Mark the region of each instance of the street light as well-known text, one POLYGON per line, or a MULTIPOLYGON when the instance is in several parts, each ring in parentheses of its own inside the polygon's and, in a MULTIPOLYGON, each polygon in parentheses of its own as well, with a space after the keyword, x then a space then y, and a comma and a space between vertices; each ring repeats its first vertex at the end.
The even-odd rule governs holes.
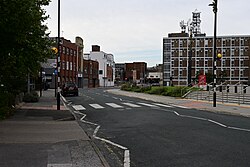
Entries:
POLYGON ((217 3, 218 5, 217 0, 213 0, 212 4, 210 4, 208 5, 213 7, 214 17, 214 33, 213 48, 213 107, 216 107, 216 59, 217 61, 216 48, 217 40, 216 35, 217 19, 217 10, 218 12, 217 3))

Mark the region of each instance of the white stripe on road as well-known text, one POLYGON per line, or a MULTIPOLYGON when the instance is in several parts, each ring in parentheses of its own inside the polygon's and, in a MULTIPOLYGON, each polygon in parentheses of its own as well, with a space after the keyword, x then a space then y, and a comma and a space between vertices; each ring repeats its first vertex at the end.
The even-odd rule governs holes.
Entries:
POLYGON ((114 103, 104 103, 114 108, 123 108, 123 106, 118 105, 114 103))
POLYGON ((172 105, 172 106, 181 108, 186 109, 188 109, 188 107, 176 105, 172 105))
POLYGON ((158 103, 152 103, 155 105, 168 108, 171 108, 172 106, 162 104, 158 103))
POLYGON ((123 103, 123 104, 128 106, 138 108, 142 106, 140 106, 135 104, 129 103, 123 103))
POLYGON ((150 107, 156 107, 158 106, 150 104, 144 103, 138 103, 138 104, 150 107))
POLYGON ((96 109, 103 109, 104 107, 98 104, 89 104, 90 106, 96 109))
POLYGON ((86 108, 85 108, 81 105, 74 105, 72 106, 75 110, 79 111, 80 110, 86 110, 86 108))

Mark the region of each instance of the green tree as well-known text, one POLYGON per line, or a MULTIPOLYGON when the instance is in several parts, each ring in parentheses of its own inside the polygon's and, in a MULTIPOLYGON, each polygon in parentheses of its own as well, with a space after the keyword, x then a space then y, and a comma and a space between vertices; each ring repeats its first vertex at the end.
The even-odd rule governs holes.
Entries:
POLYGON ((46 33, 47 27, 44 22, 47 18, 45 11, 42 7, 48 5, 49 5, 50 0, 0 0, 0 11, 1 15, 0 20, 0 48, 0 83, 2 86, 0 91, 6 91, 10 93, 15 94, 24 88, 24 85, 27 79, 27 74, 30 73, 34 75, 37 74, 40 66, 40 62, 44 62, 50 54, 50 48, 49 50, 50 42, 47 35, 50 35, 46 33))

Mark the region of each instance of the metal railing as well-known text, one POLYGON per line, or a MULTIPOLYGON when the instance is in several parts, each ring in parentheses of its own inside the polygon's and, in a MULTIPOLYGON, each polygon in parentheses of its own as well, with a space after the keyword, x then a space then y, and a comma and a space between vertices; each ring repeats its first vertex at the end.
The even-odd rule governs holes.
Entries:
MULTIPOLYGON (((183 98, 187 97, 195 99, 200 100, 205 100, 209 101, 213 100, 211 98, 213 94, 214 89, 218 92, 217 97, 218 95, 218 101, 220 101, 223 103, 228 102, 240 104, 249 104, 250 102, 250 94, 246 96, 246 92, 249 86, 242 84, 242 82, 238 82, 233 85, 229 85, 227 81, 217 85, 215 86, 217 87, 213 87, 213 83, 207 84, 207 91, 197 91, 196 93, 192 93, 190 96, 190 97, 188 95, 193 91, 193 87, 189 88, 186 93, 182 96, 183 98), (240 91, 238 91, 239 89, 239 87, 241 87, 240 91), (233 91, 229 91, 232 90, 233 88, 233 91)), ((194 86, 197 87, 197 85, 194 86)))

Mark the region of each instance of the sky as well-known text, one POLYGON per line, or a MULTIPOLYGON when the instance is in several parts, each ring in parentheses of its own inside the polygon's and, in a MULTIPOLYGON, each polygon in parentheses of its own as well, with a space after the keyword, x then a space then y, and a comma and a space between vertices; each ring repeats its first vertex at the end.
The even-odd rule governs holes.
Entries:
MULTIPOLYGON (((181 20, 187 21, 192 18, 192 13, 197 9, 201 14, 201 31, 209 36, 213 36, 214 24, 214 14, 211 7, 207 6, 214 0, 60 0, 61 4, 61 36, 74 42, 77 35, 84 39, 84 53, 90 53, 92 45, 99 45, 104 52, 114 54, 115 63, 146 62, 149 67, 162 63, 162 44, 163 38, 168 36, 168 33, 173 33, 181 31, 179 24, 181 20)), ((218 0, 218 10, 217 35, 250 35, 250 0, 218 0)), ((51 0, 50 5, 45 7, 46 13, 50 17, 45 23, 49 29, 48 31, 51 37, 57 36, 58 30, 58 0, 51 0)))

